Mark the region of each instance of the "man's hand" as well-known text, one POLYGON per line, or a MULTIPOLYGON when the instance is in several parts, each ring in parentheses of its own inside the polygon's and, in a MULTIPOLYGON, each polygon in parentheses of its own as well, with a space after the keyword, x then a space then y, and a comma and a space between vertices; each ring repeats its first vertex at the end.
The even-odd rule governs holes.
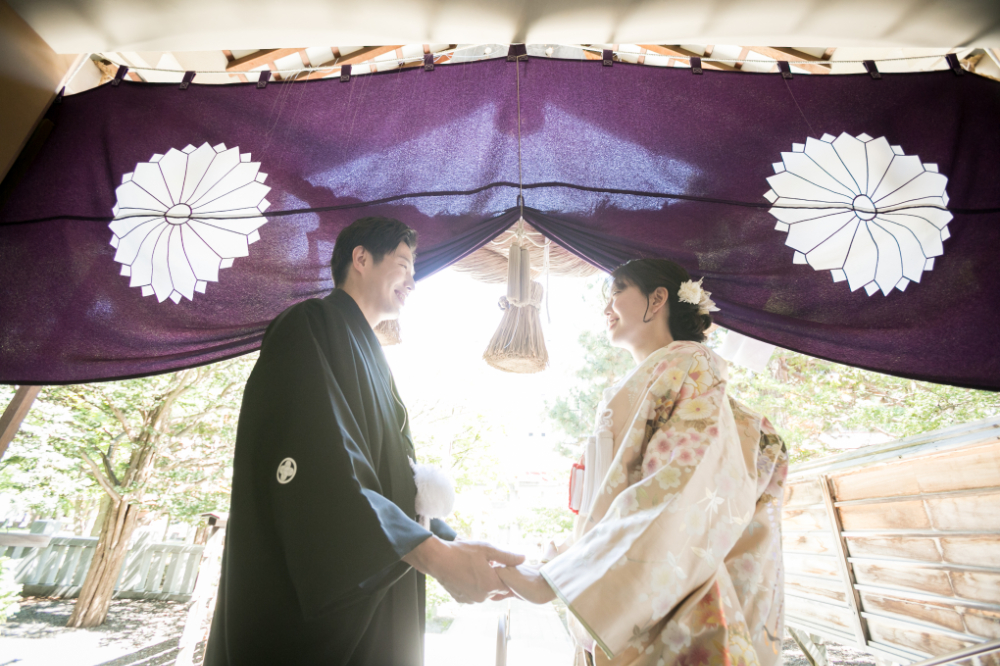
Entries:
POLYGON ((498 576, 492 565, 515 566, 523 562, 525 556, 498 549, 486 543, 471 541, 446 542, 431 536, 402 559, 418 570, 437 579, 455 600, 461 603, 478 603, 490 598, 505 598, 510 592, 498 576))
POLYGON ((527 565, 523 565, 515 567, 502 567, 495 570, 503 583, 517 596, 532 603, 539 604, 547 603, 556 599, 556 594, 548 583, 541 575, 537 569, 527 565))

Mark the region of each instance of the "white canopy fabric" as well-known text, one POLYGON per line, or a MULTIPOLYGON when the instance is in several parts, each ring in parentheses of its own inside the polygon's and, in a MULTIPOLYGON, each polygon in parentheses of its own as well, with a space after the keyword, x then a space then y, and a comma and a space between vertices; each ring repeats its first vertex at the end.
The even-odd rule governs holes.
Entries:
POLYGON ((517 43, 550 44, 610 43, 709 44, 955 48, 1000 46, 1000 3, 996 0, 598 0, 382 0, 373 2, 338 0, 6 0, 57 53, 127 51, 196 51, 298 47, 307 44, 517 43))

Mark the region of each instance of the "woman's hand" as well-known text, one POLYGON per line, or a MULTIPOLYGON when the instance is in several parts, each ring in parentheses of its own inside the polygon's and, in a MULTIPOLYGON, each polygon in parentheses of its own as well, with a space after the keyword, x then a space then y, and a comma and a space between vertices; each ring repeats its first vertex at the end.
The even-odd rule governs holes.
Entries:
POLYGON ((535 604, 543 604, 553 601, 556 597, 555 593, 536 568, 524 564, 514 567, 497 567, 495 570, 503 583, 518 597, 535 604))

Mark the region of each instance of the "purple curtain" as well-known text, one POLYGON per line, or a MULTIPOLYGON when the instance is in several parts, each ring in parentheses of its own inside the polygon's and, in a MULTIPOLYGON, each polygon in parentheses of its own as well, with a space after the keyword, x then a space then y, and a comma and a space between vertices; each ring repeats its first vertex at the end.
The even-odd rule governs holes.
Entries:
POLYGON ((215 86, 121 83, 66 98, 48 112, 56 127, 0 213, 0 382, 16 384, 72 383, 153 374, 215 361, 257 349, 267 323, 288 305, 332 289, 328 262, 338 230, 360 216, 395 216, 419 231, 418 277, 425 277, 479 248, 518 218, 518 95, 526 220, 577 255, 607 270, 633 256, 674 258, 703 282, 721 308, 717 322, 753 337, 808 354, 900 376, 991 390, 1000 390, 1000 269, 996 258, 1000 243, 1000 85, 981 77, 943 72, 870 76, 794 76, 708 72, 589 62, 534 59, 516 64, 500 60, 307 83, 215 86))

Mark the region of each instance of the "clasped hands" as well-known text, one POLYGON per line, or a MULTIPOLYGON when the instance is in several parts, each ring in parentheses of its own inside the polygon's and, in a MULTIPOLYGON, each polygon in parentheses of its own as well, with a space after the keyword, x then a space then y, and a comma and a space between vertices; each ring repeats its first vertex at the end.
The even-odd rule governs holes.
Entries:
POLYGON ((555 598, 552 590, 535 568, 524 564, 525 556, 497 548, 485 542, 457 540, 453 542, 444 541, 432 536, 423 542, 402 559, 421 572, 437 579, 453 598, 460 603, 479 603, 488 599, 497 600, 517 596, 533 603, 545 603, 555 598))

